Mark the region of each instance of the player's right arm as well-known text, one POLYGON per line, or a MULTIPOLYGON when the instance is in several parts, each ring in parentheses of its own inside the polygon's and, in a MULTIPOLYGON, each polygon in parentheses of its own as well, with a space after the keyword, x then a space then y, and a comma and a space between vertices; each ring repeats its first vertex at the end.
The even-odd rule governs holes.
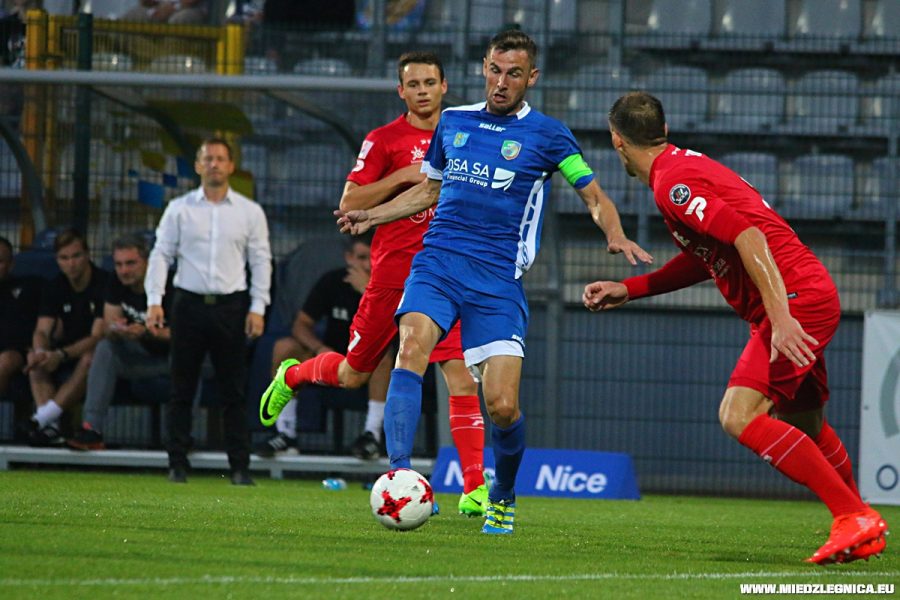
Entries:
POLYGON ((333 212, 338 218, 337 223, 342 233, 349 233, 353 235, 359 235, 378 225, 395 221, 422 211, 434 205, 438 199, 441 187, 441 180, 428 178, 399 195, 390 201, 366 210, 354 210, 347 212, 340 210, 333 212))
POLYGON ((413 164, 395 171, 383 178, 367 185, 360 185, 352 181, 347 181, 340 202, 340 210, 347 212, 354 210, 366 210, 382 203, 423 180, 425 176, 420 169, 420 164, 413 164))
POLYGON ((760 292, 767 315, 772 325, 771 348, 770 362, 774 362, 779 352, 795 364, 802 367, 817 359, 809 345, 817 346, 820 342, 804 331, 801 324, 790 313, 785 285, 780 272, 769 249, 765 233, 752 225, 740 233, 733 243, 738 252, 745 270, 760 292))

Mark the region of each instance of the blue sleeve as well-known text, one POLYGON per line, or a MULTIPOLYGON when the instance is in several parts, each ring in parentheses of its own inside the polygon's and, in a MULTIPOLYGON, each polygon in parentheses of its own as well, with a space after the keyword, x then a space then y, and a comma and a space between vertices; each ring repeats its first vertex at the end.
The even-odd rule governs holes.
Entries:
POLYGON ((446 111, 442 116, 432 137, 431 142, 422 163, 422 170, 429 179, 442 180, 442 175, 445 165, 445 157, 443 145, 444 131, 444 125, 448 117, 446 111))
POLYGON ((582 151, 570 129, 559 121, 551 121, 555 127, 549 136, 548 158, 551 160, 557 171, 560 165, 568 158, 573 155, 581 155, 582 151))

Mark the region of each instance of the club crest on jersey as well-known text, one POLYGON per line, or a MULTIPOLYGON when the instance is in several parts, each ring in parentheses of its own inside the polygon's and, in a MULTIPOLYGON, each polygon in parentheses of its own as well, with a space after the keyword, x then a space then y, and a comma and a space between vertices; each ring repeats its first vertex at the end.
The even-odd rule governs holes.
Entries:
POLYGON ((457 148, 463 147, 466 144, 469 137, 469 133, 457 132, 455 135, 453 142, 453 146, 457 148))
POLYGON ((513 160, 519 155, 522 145, 518 142, 510 140, 505 140, 502 145, 501 149, 501 153, 503 157, 507 160, 513 160))
POLYGON ((689 187, 684 184, 677 184, 671 188, 669 192, 669 198, 675 205, 680 206, 685 204, 691 197, 691 192, 689 187))

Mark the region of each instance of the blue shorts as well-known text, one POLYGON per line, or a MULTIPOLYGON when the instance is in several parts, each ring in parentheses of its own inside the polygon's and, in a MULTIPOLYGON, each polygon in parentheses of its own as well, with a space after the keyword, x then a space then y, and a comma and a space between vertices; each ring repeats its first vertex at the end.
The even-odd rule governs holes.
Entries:
POLYGON ((395 318, 399 320, 404 313, 417 312, 429 316, 446 334, 458 319, 461 324, 462 345, 466 365, 470 367, 478 365, 490 357, 499 355, 524 357, 524 347, 529 315, 527 303, 521 281, 507 276, 501 276, 496 268, 460 254, 426 247, 415 256, 395 318))

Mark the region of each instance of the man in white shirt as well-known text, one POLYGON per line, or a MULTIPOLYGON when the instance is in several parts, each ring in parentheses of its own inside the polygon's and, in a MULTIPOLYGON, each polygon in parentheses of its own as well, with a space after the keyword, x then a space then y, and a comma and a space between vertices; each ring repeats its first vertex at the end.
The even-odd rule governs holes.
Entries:
POLYGON ((195 169, 201 180, 201 187, 169 202, 159 223, 145 281, 147 297, 147 325, 151 332, 171 326, 171 360, 173 396, 167 408, 167 448, 169 455, 169 480, 178 483, 186 483, 191 437, 192 405, 204 356, 209 352, 215 373, 218 395, 223 407, 225 441, 231 470, 231 482, 236 485, 254 485, 248 471, 250 450, 249 431, 245 407, 246 361, 246 339, 259 337, 263 333, 265 307, 270 303, 271 255, 266 218, 261 206, 228 187, 228 178, 235 169, 229 144, 219 137, 204 140, 197 154, 195 169), (175 296, 167 323, 162 304, 168 268, 177 260, 177 270, 174 278, 175 296), (251 273, 247 282, 246 265, 251 273))

